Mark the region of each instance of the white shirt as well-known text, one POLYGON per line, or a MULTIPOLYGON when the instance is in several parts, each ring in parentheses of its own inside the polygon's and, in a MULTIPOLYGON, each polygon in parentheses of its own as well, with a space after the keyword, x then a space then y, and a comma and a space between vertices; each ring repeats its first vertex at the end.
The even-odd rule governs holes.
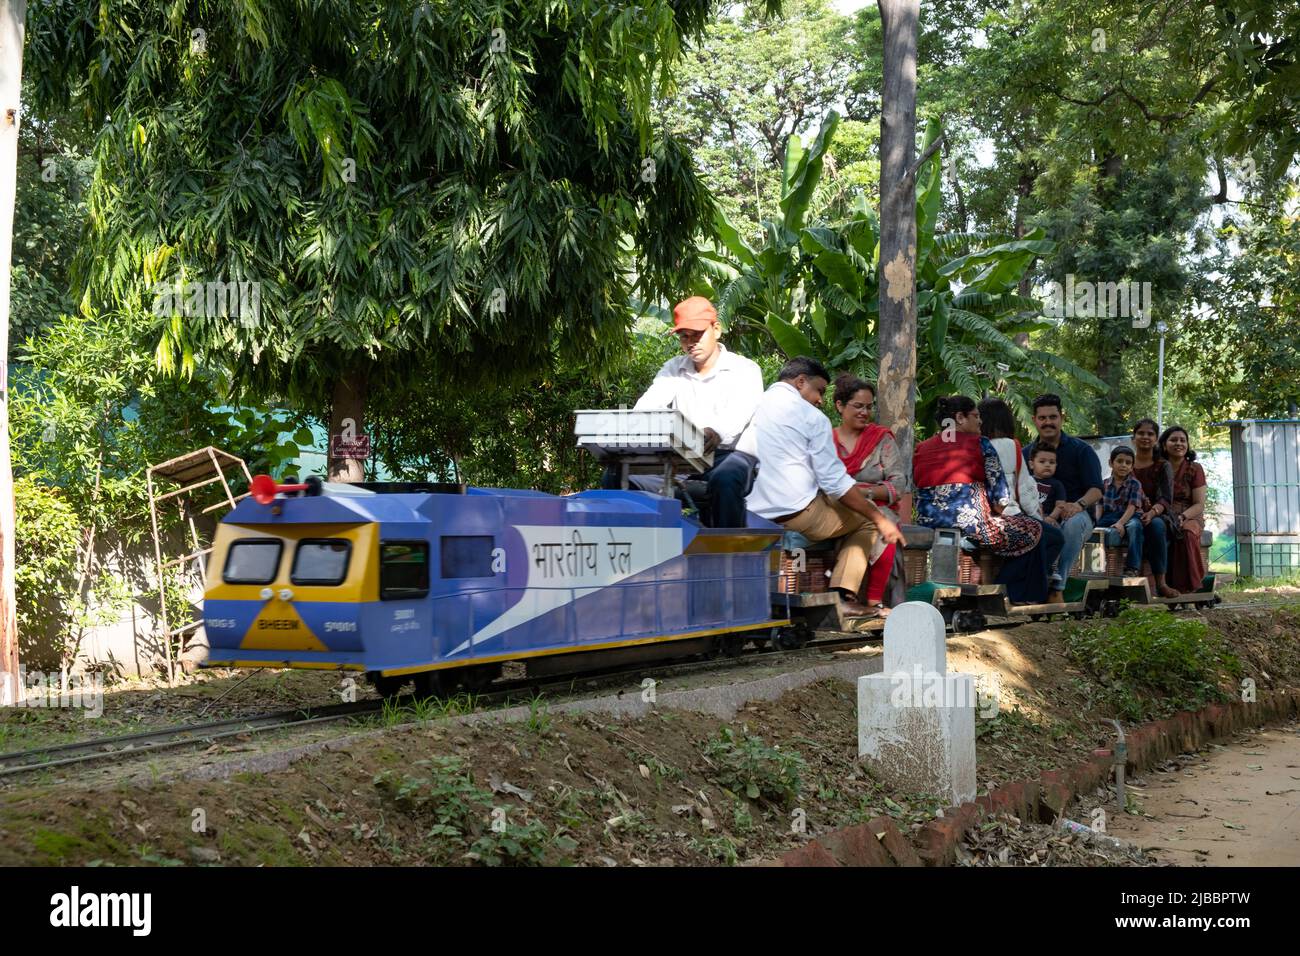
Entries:
POLYGON ((720 437, 719 448, 723 450, 735 449, 755 455, 753 438, 745 433, 763 395, 762 374, 758 365, 746 357, 730 352, 719 343, 720 354, 714 367, 704 375, 697 372, 689 355, 680 355, 669 360, 662 366, 649 388, 636 402, 634 409, 675 408, 700 429, 713 428, 720 437))
POLYGON ((1010 438, 988 439, 998 454, 1003 470, 1010 497, 1000 502, 1004 508, 1004 513, 1014 514, 1016 502, 1020 512, 1035 518, 1040 517, 1040 511, 1037 484, 1028 467, 1017 452, 1014 440, 1010 438), (1020 472, 1017 478, 1016 465, 1020 464, 1020 472))
POLYGON ((832 499, 838 499, 856 485, 836 453, 830 421, 820 410, 805 400, 793 386, 785 382, 776 382, 765 392, 755 414, 751 429, 755 434, 760 467, 752 490, 745 501, 748 510, 768 519, 794 514, 804 509, 821 489, 832 499))

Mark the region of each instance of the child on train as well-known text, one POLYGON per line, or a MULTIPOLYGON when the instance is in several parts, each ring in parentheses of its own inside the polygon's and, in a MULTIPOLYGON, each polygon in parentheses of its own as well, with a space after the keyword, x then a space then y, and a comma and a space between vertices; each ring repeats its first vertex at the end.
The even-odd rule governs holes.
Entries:
POLYGON ((1128 545, 1123 572, 1125 576, 1141 575, 1144 527, 1138 515, 1141 511, 1144 499, 1141 484, 1133 474, 1136 453, 1129 446, 1119 445, 1112 450, 1110 456, 1111 475, 1104 481, 1101 508, 1102 512, 1096 527, 1106 529, 1106 542, 1108 547, 1118 547, 1127 535, 1128 545))
POLYGON ((1057 507, 1066 500, 1066 492, 1063 483, 1053 477, 1056 466, 1056 449, 1041 447, 1035 443, 1030 450, 1030 466, 1037 485, 1042 519, 1046 522, 1058 526, 1062 509, 1057 507))

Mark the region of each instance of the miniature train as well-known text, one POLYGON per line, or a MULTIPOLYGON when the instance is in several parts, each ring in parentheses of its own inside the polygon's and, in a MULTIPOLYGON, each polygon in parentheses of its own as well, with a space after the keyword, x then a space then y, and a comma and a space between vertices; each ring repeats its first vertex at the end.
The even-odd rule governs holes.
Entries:
MULTIPOLYGON (((677 499, 634 491, 588 491, 562 497, 531 491, 425 484, 283 485, 258 475, 252 492, 221 520, 214 540, 203 613, 211 666, 318 668, 365 672, 383 695, 395 694, 410 679, 422 695, 484 686, 500 675, 505 662, 523 663, 530 678, 698 654, 736 654, 749 643, 786 649, 806 644, 818 629, 854 630, 834 592, 826 592, 826 552, 751 514, 748 528, 707 528, 685 513, 677 499)), ((1067 588, 1068 604, 1008 608, 1001 586, 979 583, 980 559, 963 551, 957 531, 905 526, 908 598, 936 604, 955 631, 982 628, 988 615, 1104 614, 1121 599, 1179 604, 1214 602, 1212 575, 1204 592, 1170 600, 1152 599, 1144 581, 1085 572, 1067 588)))

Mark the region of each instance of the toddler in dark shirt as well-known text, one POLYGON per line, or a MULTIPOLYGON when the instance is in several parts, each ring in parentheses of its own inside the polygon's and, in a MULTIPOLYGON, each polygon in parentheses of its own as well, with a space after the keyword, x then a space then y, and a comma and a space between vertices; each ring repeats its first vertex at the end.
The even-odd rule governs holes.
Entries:
POLYGON ((1043 520, 1058 526, 1061 515, 1059 506, 1066 500, 1066 491, 1062 482, 1054 478, 1057 458, 1055 449, 1040 447, 1035 443, 1030 449, 1030 467, 1037 484, 1040 504, 1040 510, 1043 520))

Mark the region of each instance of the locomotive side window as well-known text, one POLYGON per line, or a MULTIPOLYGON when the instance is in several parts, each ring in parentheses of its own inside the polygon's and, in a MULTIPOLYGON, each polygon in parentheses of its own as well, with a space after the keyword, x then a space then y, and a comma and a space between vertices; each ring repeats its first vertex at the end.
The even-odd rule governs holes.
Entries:
POLYGON ((380 542, 380 597, 384 600, 422 598, 429 593, 429 544, 423 541, 380 542))
POLYGON ((222 579, 227 584, 269 584, 275 579, 279 564, 283 543, 277 539, 241 539, 231 543, 227 553, 222 579))
POLYGON ((441 554, 441 578, 480 578, 495 576, 492 567, 492 554, 494 546, 493 536, 442 536, 440 540, 441 554))
POLYGON ((351 543, 344 539, 305 539, 298 544, 291 574, 291 582, 298 585, 312 585, 335 586, 341 584, 346 576, 351 547, 351 543))

